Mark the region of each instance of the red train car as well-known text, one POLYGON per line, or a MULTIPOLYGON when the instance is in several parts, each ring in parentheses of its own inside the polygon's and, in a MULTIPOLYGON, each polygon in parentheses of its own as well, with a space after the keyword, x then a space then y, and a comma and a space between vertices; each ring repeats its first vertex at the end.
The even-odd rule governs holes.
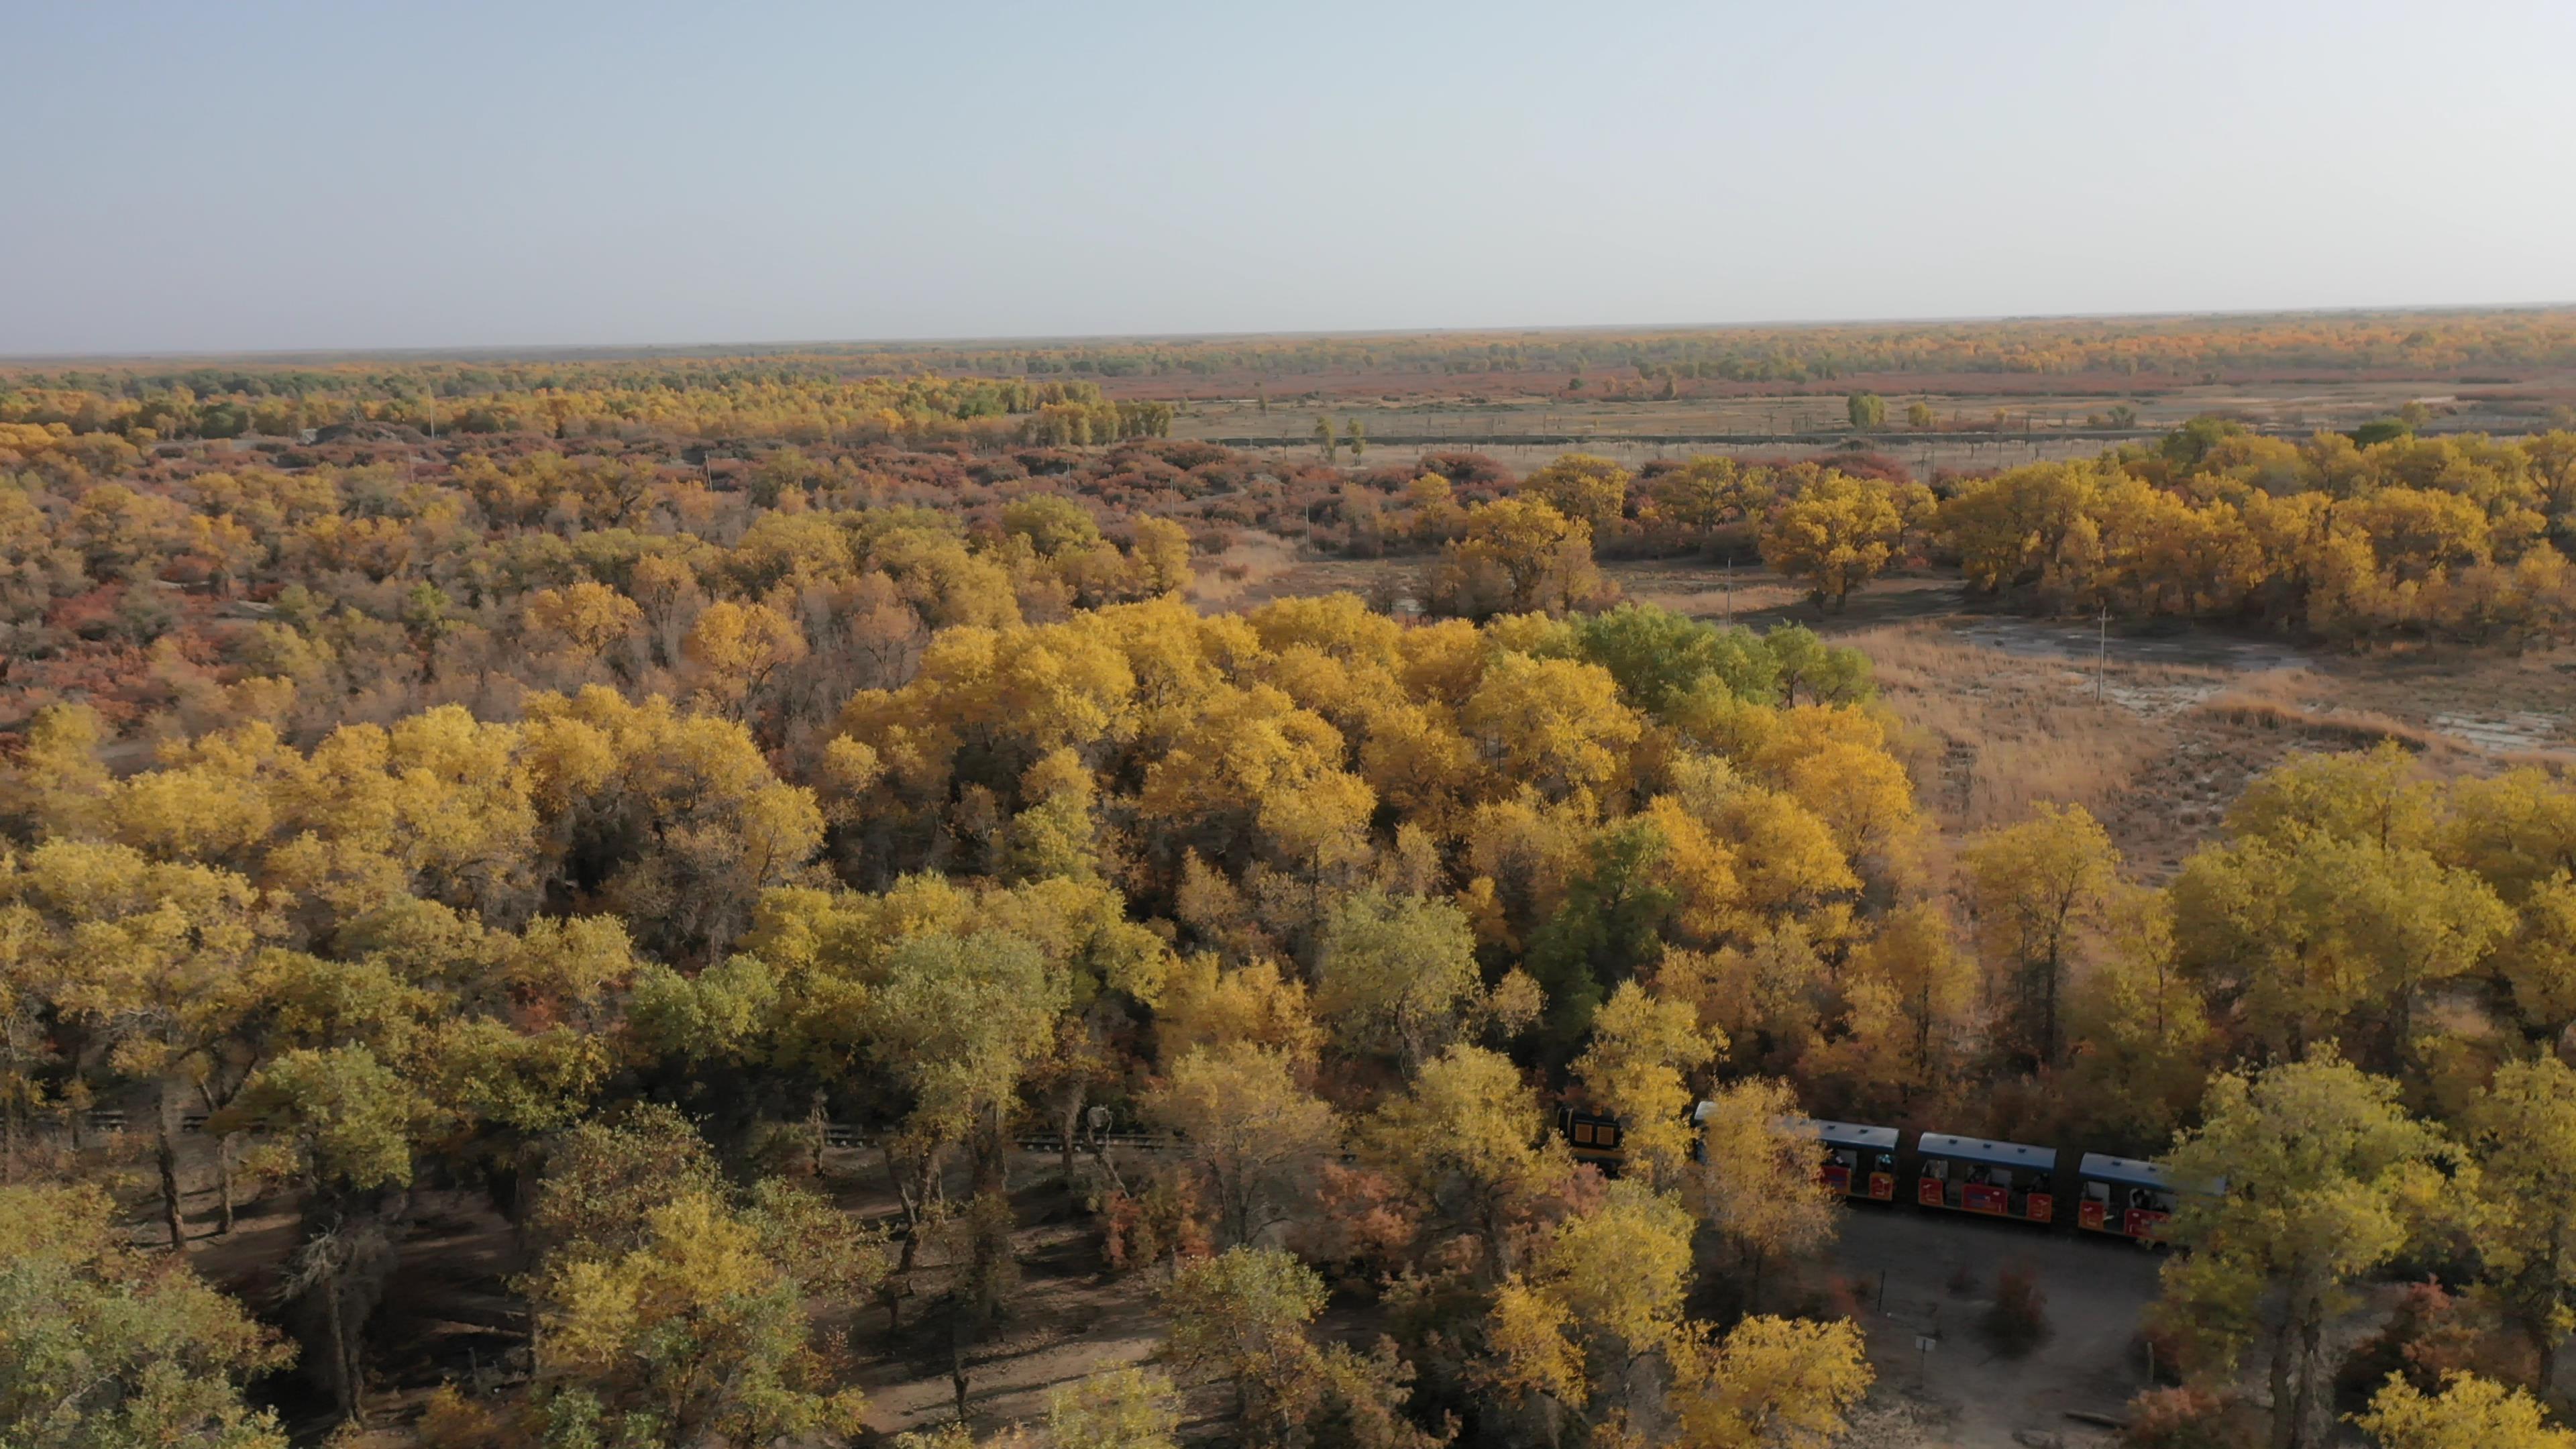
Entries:
POLYGON ((1895 1128, 1812 1119, 1799 1119, 1796 1126, 1822 1146, 1819 1179, 1845 1197, 1873 1201, 1894 1201, 1899 1133, 1895 1128))
POLYGON ((2047 1224, 2054 1220, 2056 1148, 1927 1132, 1918 1139, 1917 1205, 2047 1224))
POLYGON ((2077 1176, 2080 1183, 2076 1222, 2079 1229, 2125 1237, 2143 1243, 2154 1243, 2175 1209, 2178 1191, 2165 1171, 2153 1163, 2086 1152, 2079 1161, 2077 1176))

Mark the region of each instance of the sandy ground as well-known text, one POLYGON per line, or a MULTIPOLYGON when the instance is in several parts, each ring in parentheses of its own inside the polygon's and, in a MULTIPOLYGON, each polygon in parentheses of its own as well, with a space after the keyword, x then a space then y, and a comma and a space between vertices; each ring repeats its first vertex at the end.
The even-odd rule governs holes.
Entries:
POLYGON ((1317 416, 1360 423, 1370 437, 1432 439, 1423 445, 1371 444, 1363 458, 1370 464, 1402 460, 1428 448, 1465 448, 1490 454, 1526 471, 1576 447, 1629 461, 1704 453, 1773 457, 1835 448, 1851 437, 1844 387, 1870 387, 1886 398, 1892 427, 1861 437, 1864 446, 1924 471, 2000 467, 2037 460, 2094 456, 2113 444, 2104 438, 2060 436, 2124 403, 2138 413, 2134 427, 2151 434, 2203 413, 2225 414, 2294 436, 2317 428, 2348 429, 2419 400, 2438 410, 2437 427, 2514 434, 2555 425, 2554 407, 2572 394, 2565 375, 2527 379, 2508 389, 2429 380, 2358 379, 2306 382, 2217 382, 2187 385, 2144 379, 2124 390, 2112 379, 2092 379, 2083 387, 1954 385, 1968 380, 1891 377, 1660 400, 1630 378, 1593 378, 1582 391, 1566 391, 1561 375, 1492 375, 1461 393, 1455 380, 1412 375, 1384 375, 1370 391, 1361 378, 1275 379, 1265 409, 1251 396, 1208 396, 1197 384, 1159 378, 1123 384, 1121 395, 1181 397, 1172 435, 1214 439, 1279 438, 1295 441, 1254 451, 1313 458, 1317 449, 1306 439, 1317 416), (1634 437, 1761 434, 1775 440, 1742 445, 1635 442, 1634 437), (1908 406, 1919 399, 1932 405, 1940 426, 1928 432, 1901 426, 1908 406), (1489 439, 1542 435, 1568 441, 1505 447, 1489 439), (1999 411, 2006 421, 1997 433, 1961 431, 1989 427, 1999 411))
MULTIPOLYGON (((1043 1417, 1051 1391, 1086 1376, 1136 1364, 1154 1352, 1166 1330, 1153 1305, 1150 1275, 1114 1275, 1100 1255, 1098 1225, 1069 1214, 1055 1173, 1033 1159, 1022 1172, 1031 1185, 1014 1192, 1025 1223, 1038 1219, 1020 1234, 1021 1283, 1008 1300, 1005 1320, 967 1353, 968 1415, 980 1432, 1043 1417)), ((884 1434, 933 1427, 955 1417, 955 1401, 944 1335, 937 1325, 916 1322, 928 1307, 915 1300, 900 1338, 887 1338, 882 1312, 862 1312, 852 1346, 872 1358, 855 1381, 869 1396, 868 1425, 884 1434)))
POLYGON ((1859 1282, 1864 1298, 1860 1317, 1879 1378, 1860 1444, 1928 1449, 1975 1449, 2016 1444, 2015 1433, 2058 1435, 2067 1446, 2111 1443, 2109 1432, 2065 1417, 2069 1409, 2118 1417, 2127 1399, 2146 1384, 2146 1363, 2136 1324, 2156 1294, 2159 1257, 2136 1247, 1956 1215, 1925 1214, 1909 1208, 1850 1208, 1829 1262, 1832 1270, 1859 1282), (2016 1359, 1999 1353, 1980 1328, 1998 1270, 2008 1264, 2033 1270, 2046 1300, 2047 1334, 2030 1353, 2016 1359))

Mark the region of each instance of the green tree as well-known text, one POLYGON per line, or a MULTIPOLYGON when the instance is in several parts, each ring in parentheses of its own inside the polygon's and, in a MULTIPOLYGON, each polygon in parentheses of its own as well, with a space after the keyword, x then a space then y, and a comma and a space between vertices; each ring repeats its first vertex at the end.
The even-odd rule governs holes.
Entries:
POLYGON ((1473 931, 1464 913, 1450 901, 1366 889, 1345 898, 1329 911, 1320 939, 1314 1008, 1346 1050, 1397 1056, 1411 1069, 1448 1044, 1480 986, 1473 931))
POLYGON ((1548 1036, 1559 1050, 1567 1052, 1589 1031, 1606 989, 1630 978, 1660 955, 1663 945, 1661 931, 1674 906, 1673 893, 1654 878, 1654 866, 1666 853, 1668 842, 1653 822, 1639 817, 1605 826, 1587 844, 1588 867, 1571 882, 1561 907, 1532 938, 1528 963, 1530 972, 1548 992, 1548 1036))
POLYGON ((1218 1217, 1220 1243, 1247 1244, 1289 1215, 1290 1206, 1306 1194, 1317 1170, 1339 1146, 1340 1126, 1333 1109, 1298 1082, 1295 1065, 1285 1052, 1241 1042, 1192 1049, 1173 1066, 1169 1078, 1146 1096, 1143 1106, 1149 1118, 1181 1134, 1183 1151, 1207 1186, 1218 1217))
POLYGON ((1875 684, 1868 655, 1855 648, 1826 644, 1819 635, 1804 625, 1788 624, 1774 627, 1759 637, 1764 650, 1771 656, 1780 702, 1791 705, 1802 702, 1832 705, 1864 704, 1875 696, 1875 684))
POLYGON ((233 1301, 178 1264, 149 1260, 126 1247, 111 1202, 94 1188, 49 1186, 0 1187, 0 1440, 16 1449, 120 1449, 148 1445, 187 1445, 205 1449, 285 1449, 287 1438, 271 1413, 244 1405, 243 1381, 283 1366, 292 1354, 233 1301))
POLYGON ((1846 397, 1848 419, 1853 428, 1865 431, 1876 431, 1884 428, 1886 419, 1886 401, 1881 395, 1867 392, 1855 392, 1846 397))
POLYGON ((1229 1383, 1234 1391, 1236 1428, 1251 1443, 1283 1442, 1319 1389, 1323 1359, 1307 1330, 1322 1310, 1326 1297, 1323 1279, 1282 1249, 1238 1247, 1184 1264, 1164 1291, 1162 1301, 1173 1322, 1166 1355, 1183 1373, 1205 1373, 1229 1383))
POLYGON ((363 1381, 358 1358, 367 1320, 379 1300, 376 1288, 390 1273, 399 1254, 384 1200, 413 1182, 415 1144, 434 1119, 434 1107, 413 1083, 362 1043, 323 1049, 297 1049, 262 1066, 236 1102, 209 1123, 219 1131, 254 1125, 290 1143, 304 1200, 305 1235, 287 1264, 282 1286, 289 1295, 319 1306, 321 1376, 346 1421, 359 1420, 363 1381))
POLYGON ((2412 1241, 2442 1189, 2440 1137, 2400 1109, 2396 1082, 2363 1074, 2326 1047, 2304 1061, 2284 1063, 2252 1077, 2229 1072, 2213 1081, 2201 1126, 2184 1134, 2162 1163, 2185 1190, 2167 1236, 2185 1251, 2167 1264, 2156 1319, 2194 1344, 2217 1367, 2231 1366, 2259 1338, 2268 1361, 2274 1449, 2308 1449, 2319 1442, 2331 1368, 2324 1355, 2327 1326, 2354 1302, 2349 1285, 2394 1257, 2412 1241))
POLYGON ((972 1149, 978 1192, 1004 1188, 1009 1145, 1002 1137, 1022 1079, 1054 1043, 1054 1021, 1069 1003, 1070 982, 1065 972, 1051 968, 1036 947, 1015 936, 986 931, 967 936, 930 931, 904 939, 886 955, 881 980, 867 997, 858 1022, 869 1053, 911 1102, 897 1142, 887 1149, 910 1163, 904 1194, 908 1218, 918 1225, 947 1149, 962 1140, 972 1149))
POLYGON ((1655 606, 1624 603, 1615 608, 1570 620, 1569 638, 1578 657, 1608 670, 1632 704, 1659 718, 1711 680, 1733 699, 1769 704, 1779 698, 1781 662, 1760 636, 1745 628, 1724 628, 1655 606))
POLYGON ((2466 1113, 2465 1136, 2478 1170, 2471 1176, 2473 1239, 2478 1248, 2485 1288, 2532 1347, 2537 1363, 2535 1389, 2545 1403, 2552 1392, 2557 1351, 2576 1327, 2576 1072, 2554 1055, 2500 1066, 2489 1088, 2466 1113))
POLYGON ((1426 1064, 1404 1092, 1383 1101, 1358 1135, 1362 1156, 1404 1184, 1436 1218, 1476 1236, 1487 1269, 1497 1280, 1511 1267, 1513 1235, 1535 1207, 1565 1181, 1573 1165, 1562 1144, 1549 1132, 1536 1095, 1508 1058, 1476 1046, 1456 1045, 1426 1064))

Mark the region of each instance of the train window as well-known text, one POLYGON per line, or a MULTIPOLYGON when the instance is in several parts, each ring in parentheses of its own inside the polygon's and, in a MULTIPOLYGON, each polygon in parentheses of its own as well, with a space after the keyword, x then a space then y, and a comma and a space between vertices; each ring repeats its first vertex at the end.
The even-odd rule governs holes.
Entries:
POLYGON ((2086 1200, 2095 1203, 2107 1204, 2110 1196, 2109 1184, 2098 1181, 2088 1181, 2083 1184, 2083 1193, 2086 1200))
POLYGON ((1924 1162, 1922 1170, 1923 1176, 1938 1181, 1946 1181, 1949 1176, 1949 1160, 1940 1158, 1931 1158, 1924 1162))
POLYGON ((1873 1165, 1875 1170, 1885 1172, 1893 1172, 1895 1165, 1895 1159, 1894 1154, 1887 1152, 1879 1152, 1874 1155, 1873 1165))
POLYGON ((1578 1144, 1591 1146, 1594 1142, 1594 1128, 1592 1124, 1584 1122, 1576 1122, 1573 1127, 1573 1140, 1578 1144))

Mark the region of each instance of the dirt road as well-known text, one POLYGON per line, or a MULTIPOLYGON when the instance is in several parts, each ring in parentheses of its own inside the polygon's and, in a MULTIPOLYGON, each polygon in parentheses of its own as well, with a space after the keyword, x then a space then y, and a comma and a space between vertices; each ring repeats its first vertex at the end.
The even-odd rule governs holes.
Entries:
POLYGON ((2115 1416, 2147 1379, 2137 1324, 2156 1293, 2160 1257, 2129 1245, 1955 1215, 1922 1214, 1911 1209, 1853 1208, 1830 1260, 1834 1271, 1858 1282, 1863 1298, 1861 1316, 1879 1378, 1873 1439, 1887 1449, 1985 1449, 2058 1437, 2068 1447, 2111 1443, 2110 1433, 2066 1418, 2068 1409, 2115 1416), (2020 1359, 2000 1354, 1981 1329, 1999 1270, 2009 1264, 2034 1271, 2046 1302, 2047 1334, 2020 1359))

